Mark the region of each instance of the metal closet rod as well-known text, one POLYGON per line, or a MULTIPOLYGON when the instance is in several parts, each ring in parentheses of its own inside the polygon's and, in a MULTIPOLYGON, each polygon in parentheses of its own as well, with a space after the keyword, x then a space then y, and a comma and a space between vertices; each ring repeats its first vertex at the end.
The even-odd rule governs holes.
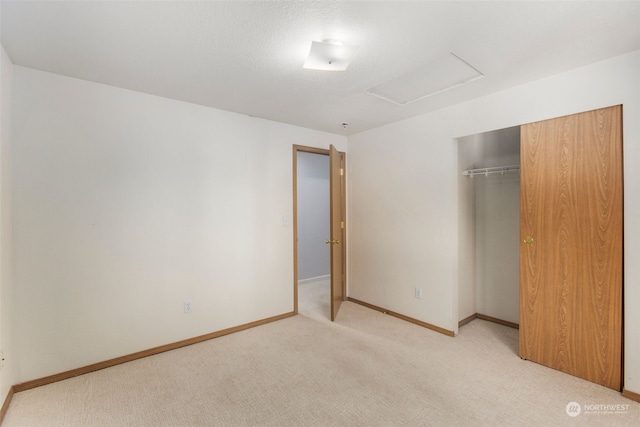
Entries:
POLYGON ((520 172, 520 165, 512 165, 510 166, 503 166, 497 167, 483 168, 464 170, 463 175, 467 176, 472 177, 476 175, 482 175, 487 176, 490 174, 494 174, 498 173, 503 174, 507 173, 520 172))

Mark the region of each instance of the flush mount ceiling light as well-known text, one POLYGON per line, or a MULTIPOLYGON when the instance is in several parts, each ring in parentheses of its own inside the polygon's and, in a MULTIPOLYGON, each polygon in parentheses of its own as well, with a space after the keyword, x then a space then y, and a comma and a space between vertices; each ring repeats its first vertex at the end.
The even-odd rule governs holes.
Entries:
POLYGON ((309 55, 302 68, 309 69, 327 71, 345 71, 349 64, 358 46, 347 46, 336 40, 325 40, 321 42, 313 41, 311 47, 309 55))
POLYGON ((454 54, 450 53, 407 73, 369 89, 365 92, 398 105, 405 105, 478 79, 484 77, 481 72, 454 54))

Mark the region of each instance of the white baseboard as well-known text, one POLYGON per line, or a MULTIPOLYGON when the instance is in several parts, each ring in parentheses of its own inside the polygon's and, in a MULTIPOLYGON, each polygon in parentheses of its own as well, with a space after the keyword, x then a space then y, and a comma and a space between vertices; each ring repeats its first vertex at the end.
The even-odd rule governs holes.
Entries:
POLYGON ((321 276, 298 280, 298 285, 314 282, 328 280, 330 280, 331 276, 332 275, 329 274, 321 276))

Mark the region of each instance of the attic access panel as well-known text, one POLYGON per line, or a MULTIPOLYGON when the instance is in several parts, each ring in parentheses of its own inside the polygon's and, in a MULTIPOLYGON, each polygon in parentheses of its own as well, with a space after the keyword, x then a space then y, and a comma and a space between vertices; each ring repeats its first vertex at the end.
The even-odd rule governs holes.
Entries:
POLYGON ((405 105, 475 80, 485 76, 481 72, 454 54, 450 53, 402 75, 365 91, 370 94, 381 98, 398 105, 405 105))

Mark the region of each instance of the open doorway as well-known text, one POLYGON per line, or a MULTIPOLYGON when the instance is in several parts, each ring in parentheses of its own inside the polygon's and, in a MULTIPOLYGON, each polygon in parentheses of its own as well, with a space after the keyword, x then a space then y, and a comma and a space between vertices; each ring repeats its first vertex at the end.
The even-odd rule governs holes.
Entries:
POLYGON ((345 200, 344 153, 340 153, 332 147, 328 150, 294 145, 293 156, 294 200, 294 309, 297 314, 299 311, 310 312, 323 318, 335 319, 341 303, 346 295, 345 247, 345 200))
POLYGON ((312 311, 330 317, 330 246, 324 242, 329 238, 330 228, 330 220, 329 209, 330 195, 329 154, 298 150, 297 155, 296 181, 297 185, 296 203, 297 259, 299 309, 305 312, 312 311))

